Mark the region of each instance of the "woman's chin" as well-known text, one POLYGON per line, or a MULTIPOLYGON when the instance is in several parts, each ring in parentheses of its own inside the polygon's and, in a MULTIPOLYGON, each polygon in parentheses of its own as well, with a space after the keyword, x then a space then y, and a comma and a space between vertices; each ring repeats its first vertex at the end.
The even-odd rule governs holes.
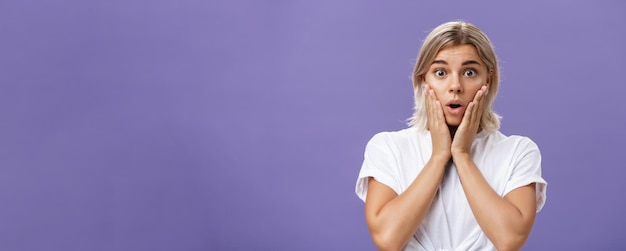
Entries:
POLYGON ((448 126, 454 126, 458 127, 460 125, 461 121, 460 119, 446 119, 446 122, 448 126))

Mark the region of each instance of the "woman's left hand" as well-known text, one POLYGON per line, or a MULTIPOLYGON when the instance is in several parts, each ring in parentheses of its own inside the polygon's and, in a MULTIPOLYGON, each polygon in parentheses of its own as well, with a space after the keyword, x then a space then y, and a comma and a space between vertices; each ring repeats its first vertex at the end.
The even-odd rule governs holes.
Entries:
POLYGON ((470 156, 471 146, 473 141, 480 127, 480 124, 485 98, 488 92, 487 86, 483 86, 477 92, 472 102, 469 103, 462 120, 458 128, 452 141, 451 150, 452 157, 466 154, 470 156))

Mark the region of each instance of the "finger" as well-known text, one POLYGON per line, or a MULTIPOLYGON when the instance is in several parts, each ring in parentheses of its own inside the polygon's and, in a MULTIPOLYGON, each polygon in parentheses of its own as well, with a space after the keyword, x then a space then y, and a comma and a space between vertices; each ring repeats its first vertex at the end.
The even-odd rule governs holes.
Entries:
POLYGON ((478 102, 475 104, 477 104, 476 107, 474 114, 476 115, 474 116, 477 124, 480 124, 480 121, 483 114, 484 105, 486 101, 486 97, 488 93, 488 88, 485 86, 484 85, 481 89, 481 95, 478 102))
POLYGON ((428 110, 429 110, 432 105, 431 102, 430 93, 430 89, 428 85, 425 85, 424 88, 424 96, 426 104, 427 111, 428 110))
POLYGON ((459 128, 469 126, 471 127, 473 121, 472 118, 473 110, 475 106, 475 102, 471 102, 469 103, 464 115, 463 116, 461 123, 459 126, 459 128))
POLYGON ((427 124, 430 128, 430 126, 432 122, 432 108, 431 99, 429 91, 429 86, 426 84, 424 84, 423 89, 424 96, 423 96, 425 104, 425 107, 424 107, 426 115, 427 115, 427 124))
POLYGON ((445 123, 445 118, 443 112, 443 108, 439 100, 436 100, 435 103, 435 110, 437 121, 440 125, 441 124, 445 123))
POLYGON ((432 112, 434 107, 434 101, 436 100, 434 97, 434 91, 427 85, 425 85, 425 93, 426 97, 425 97, 427 102, 428 108, 432 116, 432 112))
POLYGON ((470 120, 472 125, 476 125, 477 127, 480 122, 481 113, 480 113, 484 99, 485 87, 483 86, 476 94, 474 98, 472 111, 471 113, 472 115, 470 120))
POLYGON ((471 123, 472 125, 476 125, 476 123, 480 123, 477 120, 478 111, 477 110, 481 103, 481 98, 483 93, 482 89, 477 92, 477 96, 475 100, 473 102, 471 111, 472 109, 471 115, 472 113, 471 119, 471 123))
POLYGON ((435 119, 436 125, 441 125, 446 122, 443 113, 443 108, 434 91, 435 90, 430 89, 429 91, 431 99, 432 111, 433 118, 435 119))
POLYGON ((429 90, 429 95, 428 97, 430 105, 430 109, 429 109, 431 124, 433 127, 437 127, 439 125, 438 110, 438 101, 435 97, 434 91, 433 90, 429 90))

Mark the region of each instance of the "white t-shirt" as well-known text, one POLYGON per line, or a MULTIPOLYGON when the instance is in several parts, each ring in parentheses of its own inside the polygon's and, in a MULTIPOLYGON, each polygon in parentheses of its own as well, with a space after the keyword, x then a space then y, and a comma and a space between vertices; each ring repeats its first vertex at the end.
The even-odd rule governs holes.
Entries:
MULTIPOLYGON (((404 250, 497 250, 480 228, 472 212, 464 193, 454 164, 449 164, 428 213, 404 250)), ((472 158, 484 177, 496 193, 503 197, 512 190, 536 182, 537 213, 542 209, 546 199, 546 182, 541 176, 541 154, 536 144, 527 137, 517 136, 506 136, 499 132, 489 133, 483 131, 477 134, 472 145, 472 158)), ((393 132, 382 132, 375 135, 368 143, 365 150, 364 159, 356 185, 356 194, 365 202, 368 186, 368 177, 372 177, 391 188, 398 194, 404 192, 414 180, 430 158, 432 151, 431 133, 427 131, 419 132, 415 127, 393 132)))

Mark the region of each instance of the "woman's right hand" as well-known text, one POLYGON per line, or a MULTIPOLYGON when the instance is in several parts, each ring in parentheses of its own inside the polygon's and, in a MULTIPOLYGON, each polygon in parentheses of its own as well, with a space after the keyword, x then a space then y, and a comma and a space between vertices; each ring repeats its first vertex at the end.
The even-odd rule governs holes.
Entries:
POLYGON ((425 83, 424 86, 425 100, 427 119, 427 125, 431 135, 432 143, 432 153, 431 158, 440 158, 440 160, 447 162, 451 157, 451 145, 452 141, 450 133, 443 111, 443 107, 437 98, 435 92, 431 89, 429 85, 425 83))

